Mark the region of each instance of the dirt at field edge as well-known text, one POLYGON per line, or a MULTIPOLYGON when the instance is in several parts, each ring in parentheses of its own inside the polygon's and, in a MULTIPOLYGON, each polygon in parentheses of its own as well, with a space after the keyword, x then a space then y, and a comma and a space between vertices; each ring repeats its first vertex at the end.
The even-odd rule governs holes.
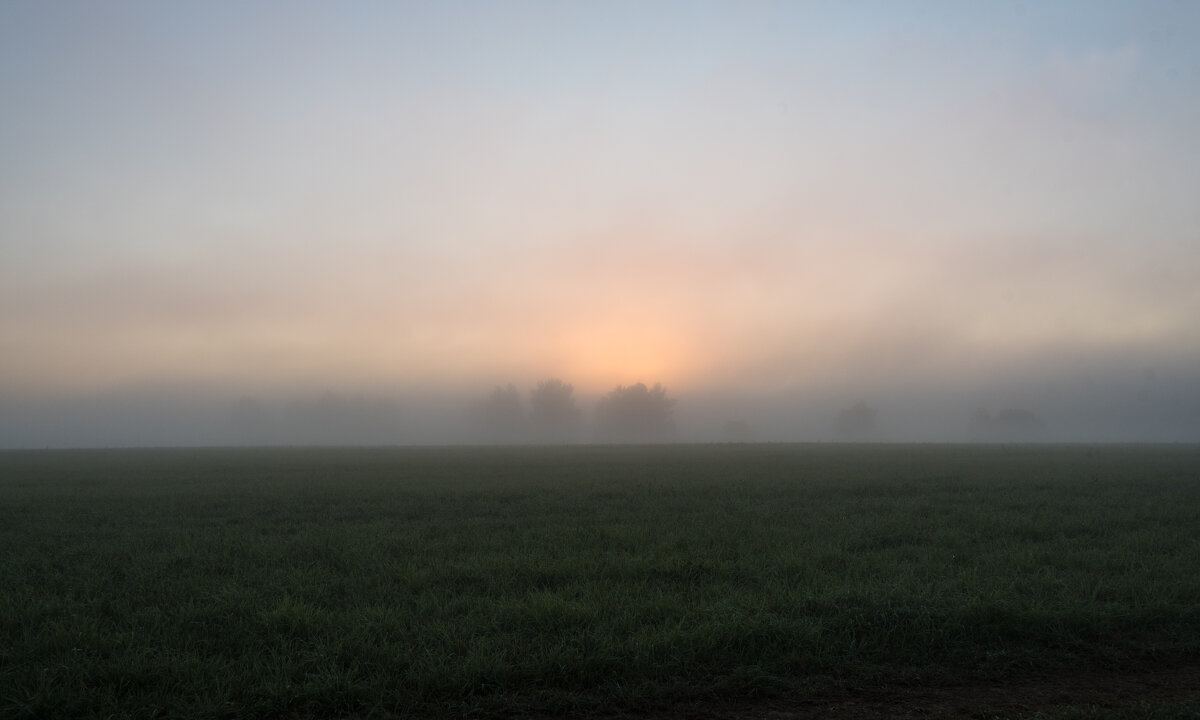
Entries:
POLYGON ((1049 715, 1079 706, 1118 709, 1146 702, 1200 702, 1200 663, 1183 666, 1126 673, 1096 672, 1029 678, 1001 683, 981 683, 944 687, 895 687, 863 688, 835 695, 798 699, 776 699, 759 703, 728 703, 686 707, 667 712, 631 713, 612 716, 606 720, 789 720, 814 720, 818 718, 833 720, 929 720, 1013 718, 1027 718, 1042 712, 1049 715))

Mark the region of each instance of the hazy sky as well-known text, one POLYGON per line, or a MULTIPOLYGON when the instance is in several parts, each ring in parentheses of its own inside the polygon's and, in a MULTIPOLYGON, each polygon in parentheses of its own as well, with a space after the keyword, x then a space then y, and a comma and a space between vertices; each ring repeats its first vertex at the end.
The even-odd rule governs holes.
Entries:
POLYGON ((661 382, 681 398, 872 397, 886 418, 887 399, 932 392, 961 421, 974 406, 1037 405, 1040 400, 1097 402, 1115 413, 1153 384, 1177 438, 1200 428, 1200 2, 1031 2, 2 2, 0 8, 0 393, 10 444, 55 440, 45 411, 129 393, 194 392, 231 402, 242 395, 482 393, 495 384, 562 376, 588 397, 620 384, 661 382), (21 431, 25 409, 37 406, 43 435, 21 431))

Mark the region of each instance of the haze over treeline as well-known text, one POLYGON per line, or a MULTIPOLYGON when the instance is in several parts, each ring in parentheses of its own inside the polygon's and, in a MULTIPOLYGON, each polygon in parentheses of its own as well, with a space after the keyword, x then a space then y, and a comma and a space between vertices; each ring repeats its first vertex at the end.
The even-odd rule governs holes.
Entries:
POLYGON ((101 4, 0 3, 0 447, 192 444, 711 441, 1200 440, 1200 4, 1160 1, 747 3, 731 2, 159 3, 130 1, 101 4), (574 412, 556 416, 553 388, 533 394, 552 378, 571 388, 574 412), (659 386, 670 421, 646 421, 635 408, 654 405, 659 386), (487 413, 510 412, 507 430, 486 421, 487 413))
POLYGON ((1196 442, 1200 435, 1200 377, 1181 370, 1175 382, 1164 382, 1155 371, 1125 374, 1069 373, 1037 383, 1015 382, 951 389, 920 385, 901 391, 877 383, 855 395, 853 388, 761 394, 698 391, 682 397, 660 386, 641 383, 617 387, 603 395, 576 394, 569 383, 551 378, 527 388, 506 384, 472 393, 420 394, 323 391, 269 396, 164 388, 130 391, 85 399, 7 403, 0 412, 0 434, 6 447, 47 447, 316 444, 321 445, 536 444, 634 442, 1196 442))

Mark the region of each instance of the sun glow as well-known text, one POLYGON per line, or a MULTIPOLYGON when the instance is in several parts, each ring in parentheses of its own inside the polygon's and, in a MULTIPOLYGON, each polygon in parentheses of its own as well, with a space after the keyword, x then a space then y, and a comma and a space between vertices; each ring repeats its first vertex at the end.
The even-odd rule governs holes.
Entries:
POLYGON ((672 389, 684 388, 694 381, 700 372, 692 343, 677 333, 666 332, 658 328, 603 325, 571 332, 564 340, 564 377, 585 393, 605 392, 616 386, 642 382, 649 385, 660 383, 672 389))

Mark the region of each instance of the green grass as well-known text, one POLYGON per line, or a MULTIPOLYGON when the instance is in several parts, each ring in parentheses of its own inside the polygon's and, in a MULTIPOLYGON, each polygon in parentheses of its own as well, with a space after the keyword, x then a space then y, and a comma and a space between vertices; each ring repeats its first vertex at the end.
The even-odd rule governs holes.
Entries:
POLYGON ((1072 707, 1050 715, 1039 713, 1019 718, 1019 720, 1195 720, 1200 717, 1200 700, 1183 700, 1181 701, 1139 701, 1122 708, 1109 708, 1094 706, 1080 706, 1072 707))
POLYGON ((1148 667, 1196 660, 1200 651, 1200 449, 1193 446, 1083 447, 736 445, 728 446, 423 449, 138 450, 0 453, 0 717, 488 716, 623 711, 897 684, 969 682, 1051 672, 1148 667))

